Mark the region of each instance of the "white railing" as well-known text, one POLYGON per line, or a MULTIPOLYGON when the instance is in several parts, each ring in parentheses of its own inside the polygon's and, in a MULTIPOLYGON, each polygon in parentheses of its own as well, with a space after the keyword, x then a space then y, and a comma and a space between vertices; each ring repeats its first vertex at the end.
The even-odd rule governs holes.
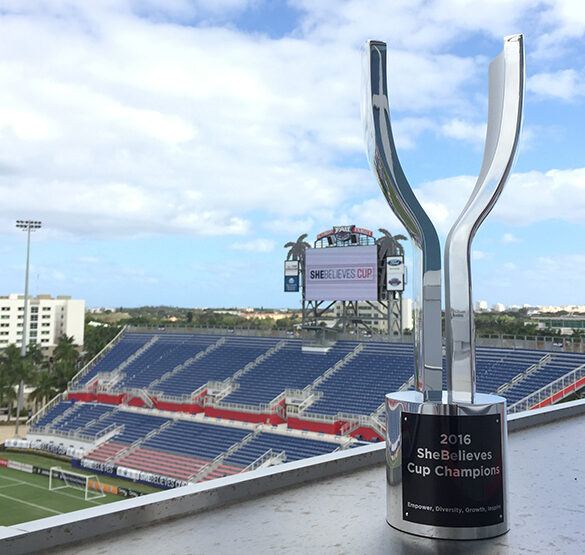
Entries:
POLYGON ((536 371, 540 369, 550 362, 552 358, 551 354, 547 354, 540 359, 538 363, 532 365, 523 372, 518 374, 508 382, 499 387, 496 392, 498 395, 509 389, 513 386, 527 377, 536 371))
POLYGON ((116 344, 117 344, 126 330, 128 326, 124 326, 116 336, 105 346, 101 349, 99 353, 94 356, 68 383, 68 389, 71 389, 84 375, 88 373, 91 368, 116 344))
POLYGON ((26 424, 30 426, 33 425, 52 408, 62 400, 66 400, 67 396, 67 391, 59 393, 27 420, 26 424))
POLYGON ((250 441, 260 433, 260 429, 248 434, 237 443, 231 446, 230 448, 216 456, 211 462, 204 466, 196 473, 188 477, 190 482, 195 483, 199 481, 218 467, 222 462, 224 460, 237 450, 250 441))
POLYGON ((277 453, 274 452, 272 448, 271 448, 246 467, 244 468, 243 472, 253 470, 261 466, 267 462, 271 460, 276 464, 280 462, 284 462, 286 459, 286 452, 283 450, 277 453))
POLYGON ((225 337, 222 337, 216 342, 210 345, 205 349, 199 352, 195 355, 164 374, 159 378, 150 383, 148 389, 150 390, 164 380, 168 379, 168 378, 184 369, 186 367, 192 364, 198 360, 206 356, 211 352, 217 349, 227 341, 225 337))
POLYGON ((286 341, 281 341, 267 351, 259 356, 253 361, 249 363, 243 368, 239 370, 232 376, 232 380, 235 380, 268 358, 281 349, 286 345, 286 341))
POLYGON ((365 348, 365 344, 360 343, 349 353, 342 359, 340 360, 323 374, 313 381, 311 385, 309 386, 311 389, 317 386, 354 358, 365 348))
POLYGON ((145 404, 146 404, 148 408, 154 408, 154 403, 151 398, 149 394, 143 389, 139 388, 130 388, 123 391, 127 400, 133 397, 142 399, 145 404))
MULTIPOLYGON (((574 352, 585 353, 585 343, 580 339, 573 339, 569 337, 535 336, 519 336, 500 334, 479 334, 476 339, 476 346, 486 346, 574 352), (558 345, 560 339, 563 343, 562 347, 558 345)), ((269 330, 250 328, 229 327, 229 326, 213 328, 205 327, 166 326, 165 333, 189 333, 205 335, 223 335, 253 337, 268 337, 288 339, 293 338, 303 338, 304 334, 295 330, 292 336, 289 330, 269 330)), ((372 333, 372 337, 365 338, 359 335, 339 332, 335 335, 337 340, 361 341, 365 343, 373 342, 396 343, 413 343, 413 335, 393 336, 372 333)), ((152 333, 160 332, 157 326, 129 326, 129 331, 135 332, 152 333)))
MULTIPOLYGON (((508 407, 508 413, 514 413, 529 409, 559 393, 573 385, 585 376, 585 364, 584 364, 554 381, 548 384, 540 389, 508 407)), ((573 389, 568 394, 573 392, 573 389)))
POLYGON ((102 430, 98 432, 93 436, 94 440, 96 440, 116 430, 118 433, 122 433, 125 428, 125 424, 119 425, 115 423, 113 423, 108 426, 102 430))
POLYGON ((406 391, 411 388, 414 384, 414 375, 412 375, 407 382, 406 382, 400 387, 398 391, 406 391))

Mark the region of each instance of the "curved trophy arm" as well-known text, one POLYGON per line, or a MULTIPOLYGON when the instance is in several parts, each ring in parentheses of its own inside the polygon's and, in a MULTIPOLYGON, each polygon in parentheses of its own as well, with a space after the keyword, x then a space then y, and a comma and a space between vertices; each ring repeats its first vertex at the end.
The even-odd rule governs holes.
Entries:
POLYGON ((445 296, 446 304, 445 319, 448 402, 473 402, 475 394, 475 346, 470 267, 471 243, 479 227, 491 210, 499 197, 511 170, 519 138, 522 120, 524 80, 524 55, 522 34, 505 37, 503 51, 489 66, 489 100, 486 142, 482 167, 473 192, 462 212, 450 230, 445 247, 445 296))
POLYGON ((386 54, 386 44, 378 41, 367 41, 362 58, 363 75, 362 90, 362 120, 365 132, 368 158, 377 177, 383 193, 391 208, 407 230, 414 243, 415 266, 415 388, 422 392, 426 401, 440 399, 442 387, 441 281, 441 262, 439 241, 435 228, 414 194, 406 178, 399 162, 391 130, 387 89, 386 54))

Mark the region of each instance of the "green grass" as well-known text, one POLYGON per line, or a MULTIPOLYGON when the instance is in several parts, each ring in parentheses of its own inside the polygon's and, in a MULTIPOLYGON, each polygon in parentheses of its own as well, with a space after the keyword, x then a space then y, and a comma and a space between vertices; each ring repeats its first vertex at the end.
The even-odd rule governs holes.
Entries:
POLYGON ((120 496, 107 494, 101 498, 84 500, 83 492, 70 488, 53 491, 48 490, 49 478, 41 475, 32 474, 0 466, 0 525, 7 526, 96 506, 122 500, 120 496))
MULTIPOLYGON (((49 491, 49 477, 37 474, 33 474, 0 466, 0 526, 7 526, 91 507, 123 500, 123 496, 108 494, 104 497, 84 500, 84 492, 71 488, 49 491)), ((77 473, 97 476, 101 483, 125 487, 145 494, 160 491, 160 489, 109 476, 102 475, 83 469, 75 468, 67 461, 29 453, 13 451, 0 451, 0 458, 16 461, 47 469, 53 466, 58 466, 65 470, 72 470, 77 473)))
POLYGON ((26 463, 35 466, 48 469, 53 466, 59 466, 65 470, 73 470, 74 472, 91 475, 97 475, 101 482, 123 487, 135 490, 144 494, 160 491, 162 489, 119 478, 102 475, 94 471, 78 468, 73 468, 70 462, 63 460, 35 454, 17 451, 0 451, 0 458, 26 463))

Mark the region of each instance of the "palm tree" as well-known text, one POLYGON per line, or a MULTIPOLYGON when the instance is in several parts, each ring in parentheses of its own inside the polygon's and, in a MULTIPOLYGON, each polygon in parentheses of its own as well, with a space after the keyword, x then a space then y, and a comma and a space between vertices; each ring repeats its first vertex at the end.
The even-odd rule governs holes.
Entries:
POLYGON ((8 407, 8 421, 10 421, 10 416, 12 412, 12 407, 17 398, 17 395, 14 383, 13 383, 7 378, 7 374, 0 369, 0 407, 8 407))
POLYGON ((59 392, 55 386, 55 377, 47 371, 41 371, 36 374, 35 377, 34 383, 36 387, 29 395, 29 399, 35 402, 38 408, 38 404, 44 404, 55 396, 59 392))
POLYGON ((15 389, 21 379, 28 382, 32 373, 33 364, 30 359, 21 356, 20 348, 13 343, 0 352, 0 385, 1 391, 0 395, 3 400, 9 404, 9 417, 12 410, 12 405, 17 397, 15 389))
POLYGON ((73 336, 62 335, 59 339, 58 343, 53 352, 53 358, 55 363, 61 362, 65 362, 74 366, 77 362, 79 358, 79 352, 76 348, 73 336))
POLYGON ((57 392, 61 392, 67 389, 68 384, 77 372, 75 365, 66 360, 60 360, 54 365, 51 377, 53 385, 57 392))
POLYGON ((397 255, 404 256, 404 247, 397 241, 406 241, 407 239, 404 235, 400 234, 392 236, 386 229, 380 228, 379 230, 383 235, 376 240, 376 244, 380 246, 379 253, 380 251, 381 256, 389 256, 397 255))
POLYGON ((40 348, 39 344, 30 342, 27 347, 26 356, 37 369, 42 365, 45 360, 45 358, 41 348, 40 348))
POLYGON ((307 248, 311 248, 311 245, 305 241, 307 234, 303 234, 294 242, 289 242, 284 245, 284 248, 288 248, 290 249, 287 256, 287 260, 298 260, 302 268, 303 264, 304 266, 305 250, 307 248))

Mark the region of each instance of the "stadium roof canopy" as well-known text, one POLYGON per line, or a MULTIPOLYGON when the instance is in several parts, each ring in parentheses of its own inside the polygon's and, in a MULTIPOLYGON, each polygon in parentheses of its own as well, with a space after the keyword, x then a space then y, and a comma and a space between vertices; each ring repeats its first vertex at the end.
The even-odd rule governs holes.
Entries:
POLYGON ((471 550, 477 554, 539 552, 581 553, 585 542, 583 485, 585 481, 585 399, 509 416, 509 494, 511 530, 503 536, 487 540, 454 542, 416 537, 392 529, 385 522, 385 492, 384 444, 376 444, 250 472, 9 527, 0 527, 0 552, 15 554, 40 550, 59 554, 118 553, 214 552, 249 553, 299 552, 310 553, 407 553, 418 552, 465 553, 471 550))

